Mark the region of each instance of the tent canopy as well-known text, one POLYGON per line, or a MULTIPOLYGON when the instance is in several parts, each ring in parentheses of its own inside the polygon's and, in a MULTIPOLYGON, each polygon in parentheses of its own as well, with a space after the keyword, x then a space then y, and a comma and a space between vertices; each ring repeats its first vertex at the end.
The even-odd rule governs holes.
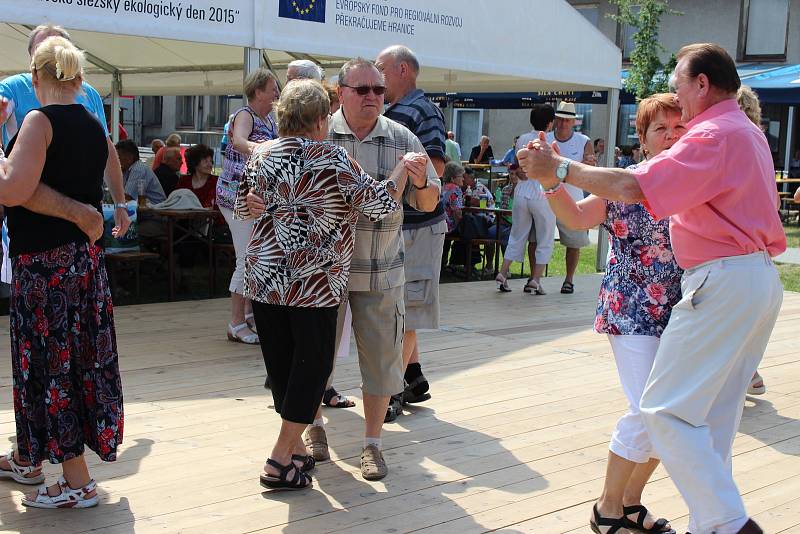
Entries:
POLYGON ((123 93, 141 95, 240 94, 245 47, 263 49, 268 64, 281 75, 291 60, 305 57, 323 65, 331 76, 348 57, 361 56, 371 58, 385 46, 402 42, 415 51, 424 67, 417 84, 427 92, 473 91, 478 92, 589 90, 619 87, 620 50, 564 0, 474 0, 466 11, 461 3, 448 2, 434 8, 424 0, 313 0, 227 0, 225 8, 214 7, 215 0, 195 0, 191 9, 153 0, 111 0, 93 3, 103 7, 24 0, 0 0, 0 9, 6 22, 0 26, 0 74, 11 74, 28 70, 27 39, 29 28, 42 23, 60 24, 69 30, 74 42, 87 52, 91 65, 86 78, 102 92, 110 92, 114 74, 120 77, 123 93), (568 33, 568 47, 562 41, 568 33))
POLYGON ((800 104, 800 65, 788 65, 770 69, 742 79, 742 83, 750 86, 757 92, 762 103, 787 104, 795 105, 800 104))

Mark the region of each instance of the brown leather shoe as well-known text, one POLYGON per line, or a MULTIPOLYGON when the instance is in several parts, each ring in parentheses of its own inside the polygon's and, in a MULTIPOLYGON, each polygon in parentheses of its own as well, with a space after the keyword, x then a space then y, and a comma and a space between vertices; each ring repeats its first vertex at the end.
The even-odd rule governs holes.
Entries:
POLYGON ((319 461, 325 461, 330 459, 327 437, 324 427, 312 425, 310 425, 307 429, 304 435, 304 444, 311 450, 314 460, 319 461))
POLYGON ((763 530, 751 519, 748 519, 747 523, 738 531, 738 534, 763 534, 763 530))
POLYGON ((385 477, 389 472, 381 451, 374 445, 369 445, 363 449, 361 456, 361 470, 363 478, 367 480, 379 480, 385 477))

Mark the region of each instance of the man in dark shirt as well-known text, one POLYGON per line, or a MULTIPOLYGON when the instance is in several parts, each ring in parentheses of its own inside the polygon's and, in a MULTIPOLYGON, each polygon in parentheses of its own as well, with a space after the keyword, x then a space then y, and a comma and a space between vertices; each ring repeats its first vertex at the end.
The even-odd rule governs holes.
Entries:
MULTIPOLYGON (((421 371, 416 329, 439 329, 439 281, 442 251, 447 225, 443 208, 440 202, 433 212, 425 213, 414 210, 408 205, 404 206, 403 234, 405 251, 404 264, 406 282, 405 289, 405 301, 406 311, 403 353, 406 387, 404 391, 392 396, 385 421, 393 421, 402 411, 402 405, 406 402, 422 402, 430 398, 428 383, 421 371)), ((416 85, 420 67, 415 54, 406 46, 396 45, 387 48, 378 54, 375 63, 384 76, 388 106, 385 116, 405 126, 419 138, 439 176, 444 173, 445 139, 444 117, 439 107, 433 104, 416 85)))
POLYGON ((179 177, 179 171, 183 163, 182 157, 179 148, 175 147, 167 147, 164 154, 161 165, 154 170, 157 177, 163 188, 165 195, 168 196, 174 191, 179 177))
POLYGON ((469 163, 476 164, 489 164, 494 157, 492 148, 490 144, 490 140, 488 136, 482 136, 478 145, 472 148, 469 159, 469 163))

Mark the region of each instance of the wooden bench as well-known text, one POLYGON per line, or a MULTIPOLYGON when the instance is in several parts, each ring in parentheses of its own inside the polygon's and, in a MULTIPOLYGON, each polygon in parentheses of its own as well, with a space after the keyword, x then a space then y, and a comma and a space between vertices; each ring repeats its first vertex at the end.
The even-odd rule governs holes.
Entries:
POLYGON ((161 256, 157 253, 136 251, 130 251, 128 252, 114 252, 105 254, 105 258, 110 271, 112 294, 116 293, 118 273, 120 266, 129 265, 133 267, 135 282, 135 293, 137 303, 140 299, 140 266, 142 262, 158 260, 161 256))

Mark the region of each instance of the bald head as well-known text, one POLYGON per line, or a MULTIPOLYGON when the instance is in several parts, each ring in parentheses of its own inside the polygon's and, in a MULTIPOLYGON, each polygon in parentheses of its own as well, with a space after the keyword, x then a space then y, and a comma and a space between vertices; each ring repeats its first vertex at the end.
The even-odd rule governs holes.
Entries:
POLYGON ((386 99, 391 103, 395 103, 400 100, 406 95, 416 89, 416 82, 420 67, 418 59, 412 50, 402 45, 393 45, 380 52, 376 58, 375 64, 384 75, 386 86, 386 99))
POLYGON ((168 166, 172 170, 177 172, 181 167, 183 162, 181 153, 179 148, 175 147, 167 147, 164 152, 163 163, 168 166))

